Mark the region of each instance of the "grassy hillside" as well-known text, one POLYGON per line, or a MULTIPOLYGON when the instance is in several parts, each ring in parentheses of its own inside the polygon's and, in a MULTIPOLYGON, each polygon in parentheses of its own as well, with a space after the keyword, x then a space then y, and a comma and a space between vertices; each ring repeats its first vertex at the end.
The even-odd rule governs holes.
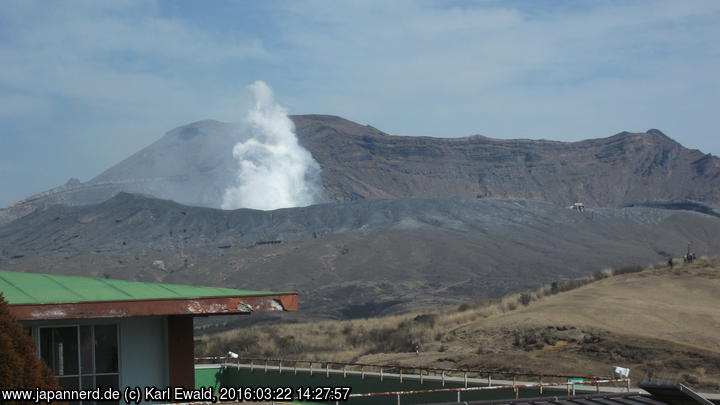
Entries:
POLYGON ((720 258, 706 259, 690 264, 677 263, 671 271, 665 264, 643 269, 607 270, 591 278, 564 282, 491 301, 468 304, 427 313, 358 320, 258 326, 202 337, 198 344, 199 353, 217 355, 231 350, 250 355, 371 363, 447 367, 493 368, 530 372, 607 375, 612 365, 630 367, 633 381, 654 380, 682 381, 710 392, 720 389, 720 258), (416 344, 420 347, 420 355, 413 350, 416 344))

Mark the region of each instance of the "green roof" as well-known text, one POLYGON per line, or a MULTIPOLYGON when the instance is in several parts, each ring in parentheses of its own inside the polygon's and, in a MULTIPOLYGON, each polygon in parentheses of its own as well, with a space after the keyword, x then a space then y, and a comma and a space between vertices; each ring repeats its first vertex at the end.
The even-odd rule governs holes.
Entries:
POLYGON ((207 297, 242 296, 277 294, 281 293, 262 291, 253 291, 213 287, 202 287, 186 285, 152 283, 88 277, 71 276, 0 271, 0 292, 9 304, 35 304, 118 301, 162 299, 187 299, 207 297))

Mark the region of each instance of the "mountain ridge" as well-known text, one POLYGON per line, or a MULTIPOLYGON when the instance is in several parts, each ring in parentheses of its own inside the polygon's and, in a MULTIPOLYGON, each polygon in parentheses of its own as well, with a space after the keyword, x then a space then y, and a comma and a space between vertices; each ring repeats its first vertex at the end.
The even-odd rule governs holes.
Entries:
MULTIPOLYGON (((610 137, 571 142, 524 139, 495 139, 480 135, 457 138, 439 138, 390 135, 369 125, 362 125, 337 116, 304 115, 292 116, 300 144, 309 150, 322 169, 323 202, 336 202, 370 198, 458 196, 541 200, 564 206, 580 201, 588 206, 605 207, 635 201, 659 199, 687 199, 715 203, 720 202, 720 159, 712 155, 685 148, 658 130, 651 129, 644 133, 621 132, 610 137)), ((30 197, 0 211, 0 224, 28 214, 43 204, 84 205, 103 201, 122 191, 148 194, 190 205, 219 207, 226 189, 236 181, 237 163, 232 156, 232 146, 248 137, 238 126, 211 120, 203 120, 173 129, 157 141, 84 183, 73 182, 30 197)))

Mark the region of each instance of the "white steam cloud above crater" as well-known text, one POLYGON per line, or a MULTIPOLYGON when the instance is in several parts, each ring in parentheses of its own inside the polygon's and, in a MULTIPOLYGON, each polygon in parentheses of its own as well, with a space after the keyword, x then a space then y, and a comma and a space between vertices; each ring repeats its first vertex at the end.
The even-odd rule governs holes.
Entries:
POLYGON ((255 99, 244 120, 250 130, 250 138, 236 144, 232 152, 239 165, 235 185, 226 189, 221 207, 227 209, 248 208, 266 210, 310 205, 318 201, 321 194, 320 179, 320 166, 312 157, 310 153, 298 143, 294 124, 288 115, 287 109, 275 102, 272 90, 264 81, 257 81, 248 87, 255 99))

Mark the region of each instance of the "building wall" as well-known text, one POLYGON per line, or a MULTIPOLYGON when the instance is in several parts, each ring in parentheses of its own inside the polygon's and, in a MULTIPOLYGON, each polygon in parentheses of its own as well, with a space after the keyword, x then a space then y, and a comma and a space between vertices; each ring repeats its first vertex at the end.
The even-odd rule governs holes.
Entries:
POLYGON ((145 386, 167 387, 169 381, 167 351, 167 322, 166 317, 137 317, 133 318, 124 318, 120 320, 120 388, 140 386, 142 390, 145 386))

